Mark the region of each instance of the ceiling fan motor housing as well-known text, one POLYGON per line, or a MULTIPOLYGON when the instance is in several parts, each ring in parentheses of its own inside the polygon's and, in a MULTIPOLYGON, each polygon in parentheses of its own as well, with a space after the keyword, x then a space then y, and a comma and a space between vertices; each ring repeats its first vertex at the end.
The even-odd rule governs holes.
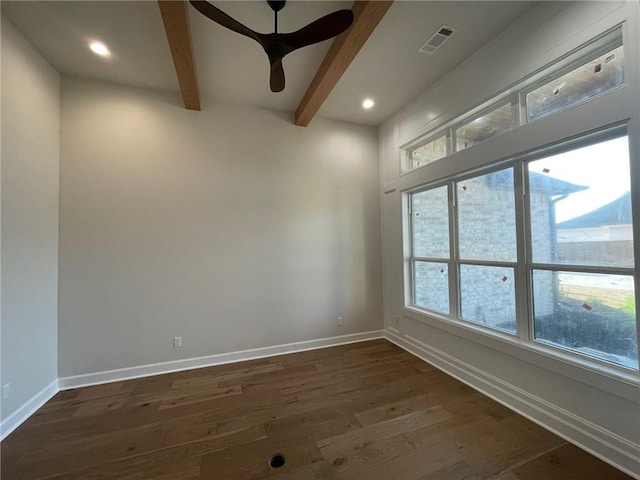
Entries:
POLYGON ((267 0, 267 2, 273 11, 277 12, 281 10, 285 7, 286 1, 284 0, 267 0))

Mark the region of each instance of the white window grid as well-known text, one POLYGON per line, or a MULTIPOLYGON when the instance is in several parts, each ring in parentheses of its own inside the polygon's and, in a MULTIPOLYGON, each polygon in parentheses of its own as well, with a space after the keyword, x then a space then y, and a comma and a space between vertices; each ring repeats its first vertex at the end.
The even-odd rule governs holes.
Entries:
MULTIPOLYGON (((616 364, 555 344, 536 339, 534 333, 533 290, 533 270, 542 270, 558 272, 625 275, 635 277, 635 267, 599 266, 533 262, 532 257, 532 241, 530 229, 531 219, 529 200, 528 163, 544 157, 628 135, 626 124, 619 124, 553 145, 469 172, 452 176, 434 183, 421 186, 408 192, 406 196, 408 237, 406 262, 407 302, 411 307, 423 311, 436 318, 479 329, 492 336, 516 338, 522 342, 543 345, 551 351, 561 352, 577 359, 587 357, 592 361, 620 371, 638 371, 627 367, 616 364), (517 258, 515 262, 461 259, 459 251, 457 197, 456 184, 470 178, 491 173, 512 167, 514 171, 514 190, 517 258), (459 270, 461 265, 491 266, 512 268, 514 272, 516 318, 516 333, 479 324, 462 318, 459 270), (414 255, 412 195, 446 185, 448 196, 449 258, 414 255), (432 262, 448 264, 449 315, 427 309, 415 304, 414 270, 416 262, 432 262)), ((640 292, 636 291, 635 298, 640 297, 640 292)), ((631 184, 632 190, 637 187, 631 184)), ((640 329, 637 321, 636 328, 640 329)))

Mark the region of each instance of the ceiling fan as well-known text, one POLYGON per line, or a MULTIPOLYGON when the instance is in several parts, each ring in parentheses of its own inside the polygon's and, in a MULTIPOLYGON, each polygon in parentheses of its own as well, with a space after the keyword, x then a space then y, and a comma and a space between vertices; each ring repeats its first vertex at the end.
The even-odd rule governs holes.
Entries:
POLYGON ((257 32, 245 26, 205 0, 190 0, 191 4, 201 13, 215 22, 233 31, 257 41, 267 54, 271 66, 270 75, 270 87, 272 92, 279 92, 283 90, 285 85, 285 78, 282 63, 283 57, 297 49, 329 39, 342 33, 350 27, 354 18, 352 11, 348 9, 336 11, 321 18, 294 32, 288 33, 278 33, 278 13, 287 3, 283 0, 279 1, 267 0, 268 5, 274 11, 275 19, 274 33, 265 34, 257 32))

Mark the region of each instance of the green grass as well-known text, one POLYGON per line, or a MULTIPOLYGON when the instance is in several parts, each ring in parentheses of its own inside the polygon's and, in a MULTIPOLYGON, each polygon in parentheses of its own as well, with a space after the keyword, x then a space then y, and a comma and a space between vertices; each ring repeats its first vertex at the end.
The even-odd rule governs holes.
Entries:
POLYGON ((635 296, 631 295, 624 300, 620 307, 621 310, 629 315, 633 317, 635 317, 636 313, 635 296))

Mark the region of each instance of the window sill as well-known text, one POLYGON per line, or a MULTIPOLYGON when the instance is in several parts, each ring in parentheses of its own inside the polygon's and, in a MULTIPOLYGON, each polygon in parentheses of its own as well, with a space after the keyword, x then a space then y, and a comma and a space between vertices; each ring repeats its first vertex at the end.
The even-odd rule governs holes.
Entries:
POLYGON ((490 330, 470 323, 457 322, 443 316, 427 313, 411 306, 404 306, 404 317, 483 346, 517 358, 533 365, 567 377, 639 404, 639 396, 640 378, 637 372, 611 366, 585 358, 575 356, 558 349, 542 344, 524 341, 518 338, 503 332, 490 330))

